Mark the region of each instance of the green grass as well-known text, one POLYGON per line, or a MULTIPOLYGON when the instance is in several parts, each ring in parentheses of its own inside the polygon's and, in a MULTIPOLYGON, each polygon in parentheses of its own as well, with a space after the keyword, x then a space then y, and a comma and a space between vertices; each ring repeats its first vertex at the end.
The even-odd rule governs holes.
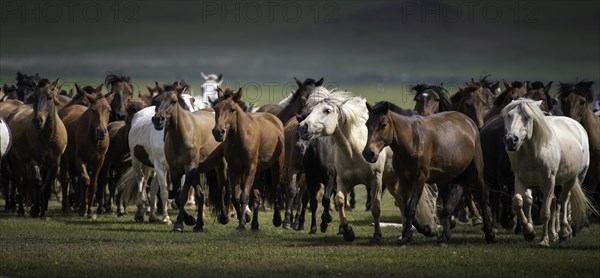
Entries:
MULTIPOLYGON (((552 244, 552 248, 540 248, 507 231, 501 231, 496 244, 485 244, 481 230, 466 224, 459 224, 453 233, 451 244, 446 248, 436 246, 434 239, 416 235, 414 244, 406 248, 399 248, 394 242, 401 232, 394 228, 383 228, 383 243, 376 245, 370 242, 372 231, 370 213, 363 211, 364 190, 359 190, 358 208, 347 214, 358 238, 349 244, 336 234, 338 223, 336 214, 328 232, 315 235, 272 227, 270 210, 261 214, 259 231, 237 231, 235 220, 224 226, 209 217, 203 233, 193 233, 188 226, 184 233, 173 233, 170 226, 146 223, 134 223, 132 214, 123 218, 112 215, 102 215, 95 222, 78 216, 60 217, 58 203, 52 202, 52 217, 50 221, 12 216, 0 212, 0 276, 19 277, 206 277, 240 276, 245 277, 295 277, 299 276, 348 277, 403 277, 466 277, 478 276, 493 277, 596 277, 600 271, 600 225, 593 224, 589 233, 582 234, 567 242, 552 244)), ((399 218, 390 196, 385 194, 382 217, 385 222, 398 222, 399 218)))

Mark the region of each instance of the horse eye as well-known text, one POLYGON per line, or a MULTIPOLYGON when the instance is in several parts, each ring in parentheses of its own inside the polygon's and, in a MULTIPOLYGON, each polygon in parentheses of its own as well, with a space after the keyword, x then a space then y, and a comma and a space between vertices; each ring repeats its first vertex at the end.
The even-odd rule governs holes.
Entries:
POLYGON ((325 108, 327 109, 324 109, 324 113, 328 114, 332 112, 333 111, 329 108, 325 108))
POLYGON ((585 105, 585 100, 580 100, 580 105, 585 105))
POLYGON ((176 104, 177 102, 178 101, 174 100, 170 102, 173 104, 176 104))

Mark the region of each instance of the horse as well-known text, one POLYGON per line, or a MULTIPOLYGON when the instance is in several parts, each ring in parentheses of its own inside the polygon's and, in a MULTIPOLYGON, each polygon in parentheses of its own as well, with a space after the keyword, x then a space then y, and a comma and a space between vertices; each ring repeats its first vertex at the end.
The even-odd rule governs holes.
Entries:
POLYGON ((218 100, 218 94, 217 90, 221 85, 223 81, 223 74, 219 74, 218 76, 214 74, 209 74, 208 76, 201 72, 201 75, 204 80, 204 82, 201 86, 202 103, 204 107, 212 108, 212 103, 218 100))
POLYGON ((48 213, 48 202, 50 198, 51 190, 58 170, 60 158, 64 151, 67 143, 67 133, 64 125, 57 113, 56 105, 59 88, 59 79, 51 82, 45 78, 36 83, 32 96, 32 105, 22 105, 13 111, 8 119, 8 126, 12 133, 13 143, 8 155, 15 178, 13 179, 19 188, 19 204, 18 215, 24 215, 23 200, 26 190, 25 186, 29 185, 33 179, 33 205, 30 211, 32 217, 46 218, 48 213))
POLYGON ((549 83, 545 84, 540 81, 535 81, 533 82, 528 82, 527 93, 522 97, 528 98, 534 100, 542 100, 541 110, 546 114, 554 116, 562 116, 563 114, 560 107, 558 101, 551 96, 550 91, 553 82, 551 80, 549 83))
MULTIPOLYGON (((152 118, 155 114, 156 110, 156 105, 160 104, 166 96, 165 91, 171 91, 177 89, 179 82, 175 82, 171 85, 162 87, 156 83, 155 92, 154 96, 151 101, 152 106, 147 107, 137 112, 133 117, 131 124, 131 128, 128 135, 128 145, 131 156, 131 162, 132 166, 126 172, 134 172, 129 175, 125 174, 123 175, 135 180, 135 182, 129 182, 129 178, 124 180, 119 184, 125 184, 136 187, 137 195, 137 212, 133 219, 137 222, 143 222, 145 211, 143 208, 143 200, 144 186, 151 175, 147 168, 152 168, 154 171, 154 178, 151 186, 151 190, 150 222, 156 222, 156 193, 160 189, 161 193, 160 197, 164 205, 168 199, 167 182, 167 174, 169 170, 168 164, 165 158, 164 145, 165 134, 163 130, 156 130, 153 125, 152 118)), ((193 98, 190 94, 182 94, 183 103, 181 105, 183 109, 194 111, 193 98)), ((162 216, 162 223, 170 225, 172 224, 165 205, 162 216)), ((126 211, 119 209, 118 215, 124 215, 126 211)))
POLYGON ((370 116, 366 122, 368 137, 362 153, 364 158, 371 163, 376 163, 383 149, 389 145, 393 151, 393 167, 399 179, 404 201, 404 214, 405 218, 402 236, 397 242, 401 246, 408 245, 412 240, 411 227, 415 222, 415 210, 426 184, 436 183, 441 195, 443 206, 441 215, 444 232, 438 237, 437 244, 446 245, 450 239, 451 215, 462 194, 463 186, 468 184, 471 190, 476 196, 483 211, 483 230, 487 242, 495 242, 495 234, 491 226, 491 215, 488 202, 488 192, 485 186, 483 175, 483 161, 477 125, 466 115, 454 111, 438 113, 427 117, 416 115, 411 111, 402 109, 388 102, 379 102, 372 107, 368 106, 370 116))
MULTIPOLYGON (((185 181, 179 195, 179 213, 173 231, 182 232, 184 220, 188 225, 196 222, 193 231, 198 232, 203 230, 204 223, 203 218, 204 192, 199 183, 199 174, 220 167, 220 173, 223 173, 223 151, 219 144, 209 132, 214 125, 215 118, 213 113, 204 111, 190 112, 182 108, 181 104, 185 103, 182 97, 185 88, 163 92, 165 96, 160 104, 156 108, 155 114, 152 118, 153 127, 157 130, 165 130, 164 148, 165 158, 168 164, 173 187, 177 189, 181 188, 181 179, 185 173, 185 181), (197 208, 197 222, 185 212, 185 206, 191 186, 195 187, 197 208)), ((228 221, 227 209, 222 202, 222 188, 217 187, 224 184, 225 178, 223 174, 219 178, 218 186, 212 181, 208 181, 211 201, 217 212, 221 212, 219 221, 225 225, 228 221)))
POLYGON ((2 88, 0 91, 1 94, 0 101, 1 102, 5 101, 9 99, 18 99, 17 92, 17 87, 14 85, 10 85, 4 84, 2 88))
POLYGON ((411 90, 416 92, 414 99, 412 99, 416 102, 414 110, 419 114, 423 116, 428 116, 440 112, 451 111, 452 107, 449 100, 447 90, 440 86, 431 85, 423 84, 419 84, 411 88, 411 90))
POLYGON ((505 88, 498 96, 494 99, 492 107, 489 111, 484 117, 484 121, 486 121, 492 117, 499 114, 504 107, 513 100, 515 100, 523 96, 527 93, 528 89, 528 81, 523 82, 515 81, 509 84, 505 79, 503 81, 505 88))
POLYGON ((224 97, 223 91, 219 89, 219 102, 213 107, 215 111, 215 123, 212 133, 217 142, 222 142, 224 155, 229 169, 228 173, 232 188, 241 191, 239 198, 239 204, 236 208, 239 221, 238 229, 245 229, 247 218, 241 211, 250 204, 253 213, 251 228, 256 231, 259 227, 258 218, 258 210, 261 193, 274 206, 273 225, 278 227, 282 224, 278 198, 282 169, 284 165, 284 142, 283 125, 277 117, 268 113, 245 113, 236 102, 243 96, 241 87, 232 97, 224 97), (260 190, 255 182, 256 174, 264 171, 266 175, 266 184, 264 189, 260 190))
POLYGON ((523 208, 523 195, 527 187, 536 187, 541 190, 543 197, 543 203, 541 215, 543 223, 543 233, 539 246, 549 246, 550 239, 555 240, 556 234, 554 225, 550 225, 550 219, 555 209, 552 204, 556 202, 554 195, 555 187, 562 187, 559 197, 560 209, 560 227, 559 237, 561 241, 568 239, 586 223, 588 212, 597 212, 585 195, 581 186, 589 167, 590 157, 587 132, 578 122, 568 117, 554 116, 545 117, 540 108, 542 101, 535 101, 528 99, 518 99, 507 105, 502 111, 502 115, 506 128, 505 143, 512 169, 515 175, 515 193, 512 200, 513 209, 517 215, 517 219, 523 230, 523 235, 526 240, 532 240, 536 237, 533 225, 525 215, 523 208), (569 205, 572 222, 572 229, 568 221, 569 205))
POLYGON ((106 76, 104 83, 108 91, 105 97, 112 96, 110 102, 111 112, 109 120, 111 122, 113 121, 124 120, 126 116, 126 104, 128 100, 132 98, 133 92, 133 85, 129 76, 125 75, 120 75, 110 74, 106 76))
MULTIPOLYGON (((365 98, 354 96, 350 92, 326 89, 320 86, 314 88, 307 105, 310 112, 298 127, 301 138, 305 140, 321 137, 329 137, 334 149, 334 163, 337 173, 336 182, 337 186, 335 202, 337 206, 340 221, 339 232, 347 242, 355 240, 355 234, 345 215, 345 202, 347 191, 358 184, 364 184, 371 193, 371 211, 374 221, 374 230, 372 241, 376 243, 381 242, 382 236, 380 224, 381 200, 381 194, 384 183, 399 204, 401 200, 399 193, 403 189, 397 185, 398 179, 392 168, 392 151, 387 147, 381 155, 381 159, 375 163, 371 163, 364 159, 361 153, 367 141, 367 129, 365 125, 368 115, 365 98)), ((417 217, 422 225, 416 225, 419 231, 428 236, 435 235, 434 203, 435 199, 428 189, 417 210, 417 217)))
POLYGON ((322 86, 324 79, 322 78, 316 81, 311 78, 307 78, 303 83, 297 79, 293 78, 298 86, 297 90, 281 101, 277 104, 267 104, 260 107, 256 112, 266 112, 277 116, 284 124, 291 118, 300 113, 302 109, 306 106, 306 101, 315 86, 316 87, 322 86))
MULTIPOLYGON (((110 104, 116 94, 110 94, 106 97, 98 90, 95 95, 87 95, 91 106, 75 105, 67 106, 60 111, 59 115, 64 123, 68 134, 68 143, 61 159, 60 172, 60 179, 63 196, 62 205, 62 210, 66 215, 70 209, 68 194, 70 185, 74 188, 80 203, 80 215, 86 215, 91 219, 96 219, 96 214, 93 208, 97 187, 98 176, 104 160, 104 156, 108 148, 110 140, 107 129, 111 109, 110 104)), ((87 94, 75 83, 76 90, 80 93, 87 94)))
POLYGON ((7 153, 11 146, 12 142, 12 137, 10 131, 6 122, 2 116, 0 116, 0 166, 2 160, 7 153))
POLYGON ((17 99, 27 104, 31 104, 33 101, 33 96, 32 96, 34 92, 38 82, 42 79, 37 73, 32 76, 27 75, 17 71, 17 99))
POLYGON ((134 114, 143 109, 146 105, 142 100, 136 99, 131 99, 126 106, 126 117, 124 121, 114 121, 109 123, 107 127, 110 143, 105 156, 104 162, 100 170, 98 182, 98 193, 97 198, 98 204, 97 213, 100 214, 104 212, 112 213, 112 201, 115 196, 117 182, 127 168, 131 167, 131 161, 127 158, 130 154, 128 139, 128 135, 131 128, 131 125, 134 114), (105 198, 105 192, 108 183, 109 194, 108 198, 105 198))
POLYGON ((559 98, 565 116, 571 117, 581 124, 588 134, 590 154, 590 166, 586 176, 583 182, 583 187, 592 195, 591 199, 595 201, 596 206, 600 206, 600 118, 593 113, 587 104, 593 101, 593 93, 592 88, 593 82, 589 81, 581 81, 575 84, 571 83, 560 83, 559 98))

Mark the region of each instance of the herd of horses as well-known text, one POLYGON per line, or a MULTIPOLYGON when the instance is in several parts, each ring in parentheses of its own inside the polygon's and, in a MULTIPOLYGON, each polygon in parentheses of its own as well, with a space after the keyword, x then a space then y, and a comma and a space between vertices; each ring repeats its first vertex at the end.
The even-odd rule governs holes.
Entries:
POLYGON ((30 217, 48 218, 48 205, 57 179, 61 186, 62 212, 68 214, 74 211, 93 219, 100 213, 116 212, 118 216, 126 215, 130 198, 138 201, 134 221, 142 222, 149 210, 149 221, 172 224, 174 231, 181 232, 187 224, 196 232, 203 231, 205 207, 210 207, 220 224, 227 224, 232 214, 238 221, 238 229, 245 229, 249 220, 251 229, 259 229, 258 216, 262 206, 272 206, 273 226, 303 230, 307 207, 311 209, 310 233, 316 233, 318 198, 322 198, 321 232, 325 232, 332 220, 331 197, 339 216, 339 232, 346 241, 354 241, 355 234, 346 216, 348 194, 357 185, 366 185, 374 227, 372 241, 381 242, 381 200, 384 189, 392 195, 403 219, 402 233, 397 243, 404 247, 412 242, 412 228, 426 237, 436 237, 439 245, 448 244, 458 211, 469 211, 474 225, 483 224, 484 240, 495 243, 498 228, 514 229, 527 240, 535 239, 534 224, 544 226, 540 246, 549 246, 552 241, 568 239, 589 225, 588 216, 598 214, 600 173, 600 118, 588 106, 593 100, 592 82, 560 83, 557 98, 551 96, 552 82, 505 82, 491 81, 487 75, 468 82, 450 97, 444 86, 420 84, 413 87, 415 110, 405 110, 386 100, 370 105, 365 99, 350 92, 323 86, 323 79, 295 80, 298 88, 280 103, 254 108, 243 103, 243 90, 222 89, 223 75, 203 75, 202 98, 194 99, 191 87, 183 79, 169 84, 148 86, 148 94, 138 93, 136 98, 131 77, 109 74, 101 86, 76 86, 70 94, 61 89, 60 80, 51 81, 36 75, 17 73, 17 85, 4 85, 0 98, 0 181, 6 209, 24 217, 26 204, 30 204, 30 217), (174 224, 168 215, 169 199, 178 213, 174 224), (187 202, 196 203, 197 217, 186 213, 187 202))

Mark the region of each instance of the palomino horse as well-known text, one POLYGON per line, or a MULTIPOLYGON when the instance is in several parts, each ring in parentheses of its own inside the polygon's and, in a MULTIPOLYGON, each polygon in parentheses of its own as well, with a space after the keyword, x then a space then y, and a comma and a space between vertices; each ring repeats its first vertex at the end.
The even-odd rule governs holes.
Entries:
MULTIPOLYGON (((136 113, 133 117, 130 130, 128 135, 129 149, 131 156, 132 167, 127 170, 133 174, 123 174, 128 177, 121 183, 125 184, 135 186, 138 195, 137 202, 137 212, 134 219, 139 222, 143 222, 145 211, 143 208, 143 196, 145 185, 150 176, 150 172, 148 168, 153 168, 154 172, 154 178, 151 186, 150 215, 150 222, 157 222, 156 213, 156 194, 160 188, 160 197, 164 205, 168 199, 167 180, 167 174, 169 170, 168 164, 165 158, 164 145, 165 134, 163 130, 156 130, 153 125, 152 118, 155 114, 156 110, 156 106, 151 106, 143 109, 136 113), (129 178, 133 179, 134 177, 136 182, 129 182, 129 178)), ((171 91, 176 89, 178 82, 176 82, 172 85, 162 87, 156 84, 154 96, 151 102, 154 105, 160 104, 166 96, 165 91, 171 91)), ((182 108, 193 111, 192 96, 187 94, 182 94, 183 103, 181 104, 182 108)), ((165 205, 162 222, 170 225, 171 222, 165 205)), ((119 210, 118 215, 124 214, 125 211, 119 210)))
POLYGON ((128 100, 132 97, 133 93, 133 86, 131 82, 131 77, 124 75, 121 76, 113 74, 109 74, 105 79, 105 84, 107 88, 108 92, 106 97, 112 96, 110 102, 111 112, 109 121, 112 122, 113 121, 124 120, 126 111, 126 104, 128 100))
POLYGON ((364 159, 372 163, 376 163, 381 152, 386 146, 390 146, 394 152, 393 161, 394 170, 398 176, 404 199, 404 209, 405 220, 403 228, 402 238, 397 240, 399 245, 407 245, 412 240, 411 227, 415 222, 415 210, 426 184, 437 184, 443 203, 442 213, 443 233, 438 239, 438 244, 446 245, 450 238, 451 222, 451 215, 462 194, 464 185, 468 184, 478 200, 483 210, 483 217, 485 238, 489 242, 495 241, 495 236, 490 223, 491 217, 488 202, 488 192, 485 187, 483 175, 483 162, 478 129, 474 122, 462 113, 452 112, 437 113, 427 117, 416 115, 411 111, 404 110, 388 102, 379 102, 372 109, 369 105, 369 118, 366 123, 368 130, 368 136, 363 152, 364 159))
POLYGON ((592 88, 593 82, 587 81, 582 81, 576 84, 566 83, 560 83, 559 97, 564 115, 573 118, 582 125, 588 134, 590 153, 590 166, 587 175, 583 181, 583 185, 593 197, 591 198, 595 201, 596 206, 600 206, 600 118, 593 113, 587 105, 593 101, 593 93, 592 88))
MULTIPOLYGON (((111 109, 109 105, 114 95, 105 98, 98 90, 95 95, 89 95, 90 106, 76 105, 67 106, 61 110, 59 114, 65 125, 68 135, 68 143, 64 154, 61 159, 60 178, 63 196, 63 212, 68 213, 70 207, 68 198, 69 186, 71 184, 80 199, 80 214, 85 215, 90 218, 95 219, 96 215, 93 210, 94 198, 96 194, 98 177, 109 143, 107 128, 111 109)), ((75 84, 77 91, 82 91, 78 84, 75 84)))
MULTIPOLYGON (((307 117, 299 125, 299 132, 302 139, 309 140, 315 138, 329 136, 334 149, 334 162, 337 173, 336 203, 338 210, 340 221, 339 231, 347 242, 355 240, 355 234, 348 222, 345 212, 345 201, 348 190, 359 184, 364 184, 371 193, 372 204, 371 211, 374 221, 374 228, 373 241, 380 242, 382 237, 380 223, 381 199, 382 186, 385 184, 390 193, 395 197, 398 204, 403 202, 399 193, 403 190, 397 183, 398 179, 392 168, 392 152, 390 148, 386 148, 381 154, 382 158, 375 163, 368 163, 361 154, 367 141, 367 128, 365 124, 368 117, 368 113, 364 98, 353 96, 349 92, 333 90, 331 91, 319 86, 315 88, 309 99, 308 106, 311 110, 307 117)), ((427 189, 417 211, 418 223, 415 223, 418 230, 426 235, 431 236, 435 235, 436 225, 434 215, 435 198, 427 189)))
MULTIPOLYGON (((204 198, 204 191, 199 182, 199 174, 219 167, 218 173, 224 173, 223 156, 223 151, 219 144, 211 134, 210 131, 215 124, 215 117, 212 112, 200 111, 190 112, 183 108, 181 104, 185 103, 182 95, 186 88, 181 88, 161 93, 165 95, 160 105, 156 106, 156 112, 152 119, 155 130, 165 130, 164 151, 169 168, 173 187, 180 192, 178 205, 179 213, 172 231, 183 232, 183 222, 189 225, 196 223, 192 231, 199 232, 203 230, 204 222, 203 218, 204 198), (191 185, 195 188, 197 211, 197 221, 184 211, 191 185), (185 174, 185 181, 182 188, 180 181, 185 174)), ((223 224, 229 223, 226 208, 223 203, 223 189, 218 186, 224 186, 225 179, 224 175, 220 175, 217 182, 207 176, 211 201, 220 217, 219 221, 223 224)))
POLYGON ((419 84, 410 89, 416 92, 414 99, 416 104, 414 109, 419 115, 426 116, 440 112, 451 111, 452 109, 448 96, 448 92, 443 87, 439 86, 423 84, 419 84))
POLYGON ((247 220, 242 210, 250 204, 253 214, 251 225, 252 229, 259 229, 258 214, 261 193, 274 207, 273 224, 277 227, 281 225, 281 218, 279 204, 277 197, 281 180, 281 175, 284 165, 284 141, 283 126, 281 122, 276 116, 266 113, 245 113, 236 102, 242 98, 242 88, 231 97, 223 97, 223 92, 219 89, 219 102, 214 106, 215 112, 215 124, 212 133, 217 142, 222 142, 224 154, 229 170, 229 180, 233 188, 240 191, 239 204, 236 208, 238 213, 239 223, 238 229, 244 229, 247 220), (256 174, 264 171, 266 174, 266 188, 260 192, 259 188, 255 182, 256 174), (249 198, 252 192, 252 199, 249 198))
POLYGON ((543 195, 543 203, 541 215, 543 223, 543 235, 539 245, 549 247, 550 239, 554 240, 556 236, 555 226, 550 224, 550 219, 556 207, 551 204, 556 202, 554 195, 555 186, 562 187, 559 199, 561 207, 559 236, 562 241, 571 237, 573 231, 571 226, 577 231, 585 224, 589 210, 597 213, 586 197, 580 184, 584 179, 590 163, 590 157, 587 132, 577 121, 566 117, 554 116, 545 117, 540 108, 542 101, 535 101, 528 99, 520 99, 510 103, 501 111, 506 127, 505 143, 512 169, 515 175, 515 193, 513 199, 513 209, 523 230, 523 235, 526 240, 532 240, 535 236, 533 225, 526 216, 523 210, 523 195, 527 187, 536 187, 540 189, 543 195), (569 204, 571 208, 572 225, 570 226, 568 220, 569 204))
POLYGON ((35 187, 33 199, 34 203, 30 211, 31 217, 47 217, 48 202, 58 169, 60 159, 67 143, 67 132, 57 113, 56 105, 58 92, 58 79, 52 83, 46 79, 42 79, 37 84, 32 95, 33 99, 33 107, 29 105, 19 106, 7 120, 13 137, 13 144, 8 156, 10 160, 12 169, 15 173, 15 181, 19 187, 19 215, 24 215, 23 198, 26 191, 24 185, 29 184, 28 180, 32 179, 35 187))
POLYGON ((201 72, 201 75, 204 80, 204 82, 201 86, 202 105, 208 108, 212 108, 214 102, 216 102, 218 98, 218 94, 217 90, 221 85, 223 81, 223 75, 219 74, 218 76, 214 74, 210 74, 207 76, 201 72))

